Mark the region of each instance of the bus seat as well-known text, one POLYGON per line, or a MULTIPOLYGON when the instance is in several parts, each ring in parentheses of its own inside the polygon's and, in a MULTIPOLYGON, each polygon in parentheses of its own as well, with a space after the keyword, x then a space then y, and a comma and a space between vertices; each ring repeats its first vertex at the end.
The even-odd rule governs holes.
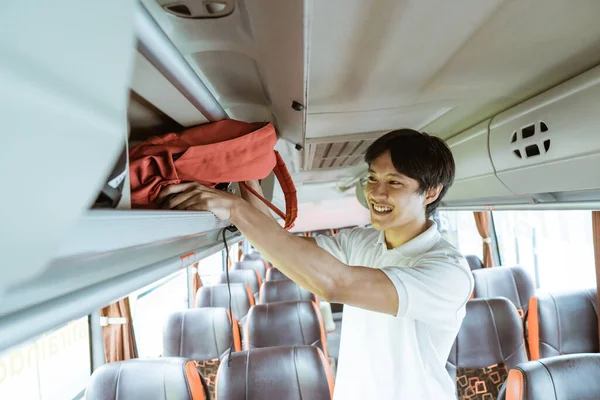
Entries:
POLYGON ((274 281, 268 281, 264 282, 260 290, 259 303, 262 304, 287 301, 312 301, 318 304, 318 298, 312 293, 296 284, 296 283, 290 280, 278 280, 274 281))
MULTIPOLYGON (((218 284, 216 285, 204 286, 198 290, 196 297, 196 307, 200 308, 209 307, 220 307, 229 308, 229 290, 227 284, 218 284)), ((231 283, 232 309, 233 316, 240 322, 246 316, 250 307, 255 304, 253 296, 249 286, 239 283, 231 283)))
POLYGON ((197 308, 177 312, 170 315, 163 330, 163 339, 164 357, 183 357, 194 360, 196 366, 205 379, 210 392, 214 393, 217 372, 222 359, 228 355, 230 349, 233 343, 233 351, 241 351, 241 341, 239 328, 236 320, 232 317, 232 323, 230 323, 230 314, 226 308, 197 308))
POLYGON ((472 271, 474 279, 474 285, 473 298, 487 298, 504 297, 510 300, 515 306, 522 320, 526 316, 529 304, 529 299, 535 294, 535 287, 533 281, 527 272, 521 266, 513 266, 509 267, 496 267, 477 270, 472 271))
POLYGON ((265 280, 267 267, 265 262, 262 259, 258 260, 246 260, 238 262, 233 263, 232 270, 242 270, 247 269, 257 271, 261 280, 265 280))
POLYGON ((250 311, 245 322, 245 343, 244 350, 267 347, 299 345, 311 345, 320 348, 328 359, 327 339, 320 312, 315 303, 308 301, 300 302, 280 302, 256 305, 250 311))
POLYGON ((596 298, 596 288, 587 290, 586 289, 547 293, 539 293, 530 300, 529 312, 527 320, 528 324, 528 343, 532 360, 555 356, 579 353, 599 353, 598 334, 598 318, 596 298))
POLYGON ((465 257, 469 266, 472 271, 475 270, 482 269, 484 268, 482 260, 476 255, 466 255, 465 257))
POLYGON ((278 269, 274 267, 269 269, 268 268, 266 275, 266 281, 283 280, 289 280, 289 278, 285 275, 278 269))
POLYGON ((598 399, 600 392, 600 354, 573 354, 542 359, 521 364, 510 371, 506 387, 506 400, 573 400, 598 399))
POLYGON ((253 252, 251 253, 243 254, 242 261, 251 260, 262 260, 262 256, 261 253, 257 252, 253 252))
MULTIPOLYGON (((253 294, 256 303, 258 299, 259 290, 262 284, 262 280, 259 275, 258 271, 254 270, 249 270, 242 269, 238 270, 233 270, 229 271, 229 279, 231 283, 239 283, 248 285, 248 286, 253 294)), ((219 283, 223 284, 227 282, 227 273, 223 272, 219 279, 219 283)))
POLYGON ((321 350, 313 346, 287 346, 283 347, 272 347, 249 350, 243 352, 233 353, 230 368, 224 362, 219 369, 217 383, 216 400, 261 399, 274 399, 297 400, 305 399, 318 400, 331 400, 333 393, 333 376, 321 350))
POLYGON ((447 368, 451 375, 456 379, 457 387, 457 395, 459 400, 473 400, 496 399, 507 377, 509 369, 514 367, 520 363, 527 361, 521 320, 513 305, 505 298, 477 299, 468 301, 466 307, 466 315, 450 353, 447 368))
POLYGON ((197 369, 193 361, 183 358, 159 358, 157 359, 133 359, 125 361, 104 364, 94 371, 89 381, 85 396, 86 400, 107 400, 130 399, 161 400, 165 399, 165 393, 169 393, 169 400, 210 400, 208 389, 205 381, 197 369))

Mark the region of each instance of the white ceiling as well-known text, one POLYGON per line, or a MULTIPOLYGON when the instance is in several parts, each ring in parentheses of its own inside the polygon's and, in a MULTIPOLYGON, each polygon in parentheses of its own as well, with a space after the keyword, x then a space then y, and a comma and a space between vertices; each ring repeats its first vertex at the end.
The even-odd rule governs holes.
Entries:
MULTIPOLYGON (((298 196, 304 210, 303 220, 332 227, 334 213, 322 213, 316 209, 315 197, 346 207, 349 194, 333 191, 329 183, 358 175, 365 167, 361 164, 328 170, 310 170, 310 159, 316 145, 331 144, 330 149, 340 148, 340 142, 373 139, 390 130, 406 127, 427 131, 447 139, 479 122, 600 64, 600 0, 326 0, 237 0, 232 15, 223 18, 191 20, 175 17, 164 12, 155 0, 141 0, 231 116, 246 121, 273 121, 284 140, 279 147, 299 187, 298 196), (294 99, 307 106, 302 112, 291 110, 294 99), (293 148, 296 142, 304 147, 302 154, 293 148)), ((197 117, 183 107, 166 112, 155 92, 148 90, 155 98, 151 103, 178 121, 192 120, 197 117)))
POLYGON ((557 84, 600 63, 600 0, 468 0, 457 1, 435 0, 379 0, 375 1, 349 0, 314 1, 311 27, 309 96, 306 138, 311 138, 407 127, 426 130, 447 138, 502 110, 557 84))

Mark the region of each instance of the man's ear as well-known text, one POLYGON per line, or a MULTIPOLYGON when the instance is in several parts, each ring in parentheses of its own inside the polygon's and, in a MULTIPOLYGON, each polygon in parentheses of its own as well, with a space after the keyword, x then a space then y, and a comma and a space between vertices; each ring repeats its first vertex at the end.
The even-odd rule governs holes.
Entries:
POLYGON ((426 192, 425 194, 424 203, 422 203, 426 206, 434 202, 439 196, 443 188, 443 185, 437 185, 439 186, 429 188, 426 192))

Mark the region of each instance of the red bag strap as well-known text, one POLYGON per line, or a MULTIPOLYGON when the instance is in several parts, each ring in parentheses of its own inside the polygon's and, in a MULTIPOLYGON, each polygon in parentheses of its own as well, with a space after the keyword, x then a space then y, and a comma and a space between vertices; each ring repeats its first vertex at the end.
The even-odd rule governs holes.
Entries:
POLYGON ((275 150, 276 164, 273 170, 281 186, 286 203, 286 212, 285 214, 271 203, 260 195, 243 181, 242 184, 245 188, 259 199, 281 218, 285 221, 284 229, 289 230, 294 226, 294 222, 297 217, 298 206, 297 202, 296 189, 290 174, 282 158, 279 153, 275 150))

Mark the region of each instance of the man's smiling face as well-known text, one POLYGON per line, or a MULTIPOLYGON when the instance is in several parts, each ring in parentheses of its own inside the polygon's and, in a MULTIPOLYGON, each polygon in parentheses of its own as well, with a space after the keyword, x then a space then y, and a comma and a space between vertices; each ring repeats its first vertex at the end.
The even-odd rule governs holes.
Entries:
POLYGON ((418 181, 401 174, 395 169, 389 151, 385 151, 370 164, 368 182, 364 192, 368 202, 371 215, 371 221, 374 229, 381 231, 394 230, 394 228, 401 228, 416 221, 425 221, 425 194, 420 190, 418 181))

